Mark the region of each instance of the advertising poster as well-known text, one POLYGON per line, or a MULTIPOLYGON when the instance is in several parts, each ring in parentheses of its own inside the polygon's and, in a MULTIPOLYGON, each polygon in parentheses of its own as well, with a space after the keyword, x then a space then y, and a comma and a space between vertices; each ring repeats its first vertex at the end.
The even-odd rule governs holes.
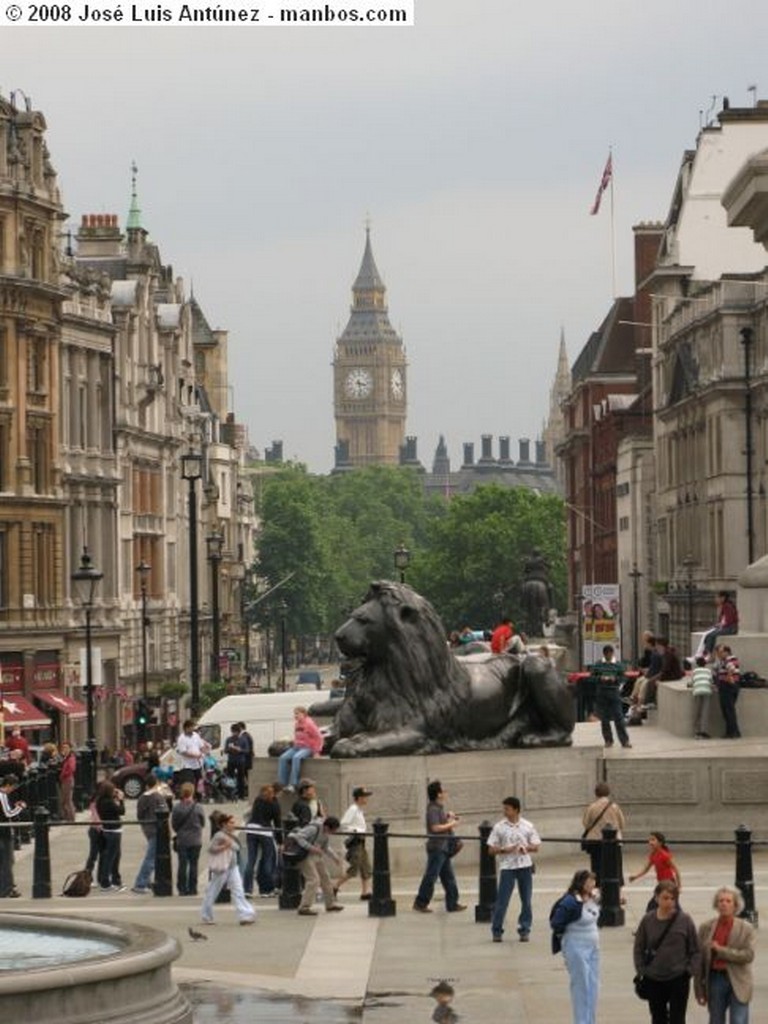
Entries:
POLYGON ((588 666, 601 659, 603 646, 610 644, 616 649, 617 657, 621 661, 621 611, 620 584, 615 584, 593 584, 584 586, 582 590, 581 619, 582 627, 583 665, 588 666))

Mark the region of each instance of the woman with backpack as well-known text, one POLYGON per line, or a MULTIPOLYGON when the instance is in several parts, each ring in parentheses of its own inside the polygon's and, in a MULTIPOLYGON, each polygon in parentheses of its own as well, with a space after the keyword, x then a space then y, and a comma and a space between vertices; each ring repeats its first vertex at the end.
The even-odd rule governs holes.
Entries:
POLYGON ((565 895, 558 900, 552 909, 550 916, 552 931, 552 949, 554 953, 562 951, 569 977, 573 1024, 595 1024, 599 985, 599 940, 598 925, 599 909, 593 895, 596 883, 595 875, 589 870, 581 870, 576 872, 565 895))

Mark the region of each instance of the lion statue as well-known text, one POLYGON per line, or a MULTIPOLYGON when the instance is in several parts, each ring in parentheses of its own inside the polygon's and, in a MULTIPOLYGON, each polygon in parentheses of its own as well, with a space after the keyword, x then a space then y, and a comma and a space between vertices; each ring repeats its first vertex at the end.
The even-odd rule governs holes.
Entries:
POLYGON ((500 748, 570 745, 574 722, 573 700, 567 688, 551 665, 534 656, 479 654, 457 659, 447 645, 443 625, 428 601, 404 584, 385 581, 372 584, 362 604, 338 630, 335 638, 340 650, 355 666, 342 700, 313 706, 310 714, 336 713, 332 734, 331 756, 344 758, 500 748))

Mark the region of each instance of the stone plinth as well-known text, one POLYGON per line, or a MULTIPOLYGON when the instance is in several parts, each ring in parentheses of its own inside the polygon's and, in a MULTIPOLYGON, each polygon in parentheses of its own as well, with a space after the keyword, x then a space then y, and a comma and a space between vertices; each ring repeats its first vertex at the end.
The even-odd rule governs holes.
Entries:
MULTIPOLYGON (((686 737, 693 737, 693 699, 691 690, 684 681, 662 682, 657 689, 658 725, 672 735, 686 737)), ((768 689, 756 689, 742 688, 739 693, 737 715, 743 737, 768 737, 768 689)), ((707 732, 713 737, 720 738, 725 736, 724 723, 720 709, 717 693, 710 698, 707 732)), ((738 640, 737 636, 728 640, 738 640)))
MULTIPOLYGON (((447 792, 447 806, 462 817, 456 832, 464 837, 478 838, 477 826, 484 820, 494 822, 502 816, 501 803, 505 796, 516 795, 521 799, 524 815, 530 817, 539 829, 553 836, 580 836, 583 807, 592 800, 594 787, 598 780, 603 745, 522 750, 512 749, 423 756, 419 755, 346 760, 319 758, 304 761, 303 776, 312 778, 329 813, 340 816, 352 801, 352 789, 362 784, 374 791, 365 812, 369 827, 378 816, 390 824, 390 833, 424 837, 427 783, 439 778, 447 792)), ((396 834, 390 841, 391 868, 395 874, 420 874, 424 865, 424 839, 398 838, 396 834)), ((276 759, 256 758, 251 776, 251 793, 265 780, 278 777, 276 759)), ((461 856, 463 870, 478 866, 478 843, 467 842, 461 856)), ((540 854, 562 854, 563 848, 553 844, 540 854)), ((295 797, 282 798, 283 812, 289 810, 295 797)))
MULTIPOLYGON (((702 741, 695 746, 704 750, 703 754, 607 759, 606 764, 606 779, 627 817, 627 836, 638 837, 652 830, 659 830, 676 839, 702 839, 733 840, 736 827, 745 822, 755 833, 762 835, 768 825, 768 755, 739 756, 740 741, 729 741, 725 752, 723 742, 717 744, 717 753, 706 757, 708 741, 702 741)), ((625 863, 641 864, 645 860, 646 850, 633 846, 625 855, 625 863)))

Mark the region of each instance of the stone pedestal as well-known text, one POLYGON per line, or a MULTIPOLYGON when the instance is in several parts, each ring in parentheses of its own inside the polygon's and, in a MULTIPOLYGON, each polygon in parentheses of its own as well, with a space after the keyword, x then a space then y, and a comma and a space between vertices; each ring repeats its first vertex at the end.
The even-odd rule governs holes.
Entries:
MULTIPOLYGON (((658 725, 673 735, 683 737, 693 737, 693 699, 691 690, 684 681, 662 682, 657 689, 658 725)), ((756 689, 742 688, 739 693, 737 712, 740 730, 744 738, 768 737, 768 689, 756 689)), ((725 737, 724 723, 716 692, 710 699, 707 731, 712 738, 725 737)))
MULTIPOLYGON (((310 759, 303 762, 303 775, 316 781, 319 796, 330 814, 341 815, 352 801, 352 788, 363 785, 373 790, 365 814, 370 831, 377 816, 389 823, 391 868, 395 875, 419 875, 424 868, 426 789, 428 782, 439 778, 447 792, 447 806, 462 817, 456 831, 466 840, 461 856, 461 870, 479 870, 479 826, 485 819, 493 823, 502 817, 501 801, 512 794, 521 798, 523 814, 550 835, 579 837, 582 831, 581 818, 584 808, 593 798, 594 785, 599 781, 602 745, 588 746, 517 750, 513 749, 436 755, 369 758, 352 760, 310 759)), ((276 777, 276 760, 256 758, 251 776, 252 784, 276 777)), ((541 856, 560 854, 563 849, 554 845, 542 850, 541 856)), ((293 797, 283 800, 284 811, 290 807, 293 797)))

